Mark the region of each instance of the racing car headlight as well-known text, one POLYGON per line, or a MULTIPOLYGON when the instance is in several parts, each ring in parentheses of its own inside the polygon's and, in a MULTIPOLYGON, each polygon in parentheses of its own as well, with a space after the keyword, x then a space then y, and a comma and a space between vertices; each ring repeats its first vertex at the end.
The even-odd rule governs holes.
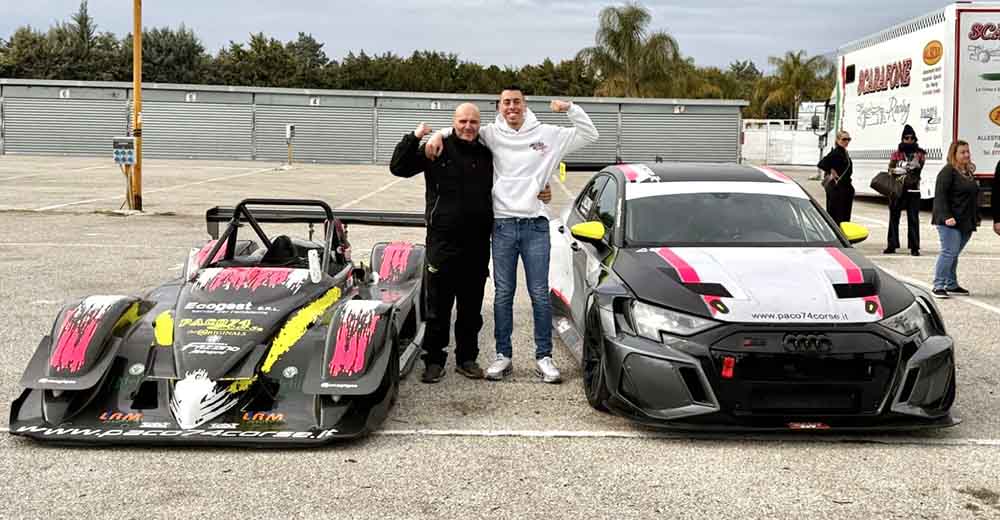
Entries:
POLYGON ((661 341, 661 332, 682 336, 689 336, 714 327, 717 323, 706 319, 677 312, 635 301, 632 306, 632 316, 637 333, 642 336, 657 342, 661 341))
POLYGON ((904 336, 909 336, 919 332, 919 338, 922 340, 930 336, 932 328, 930 320, 927 314, 917 301, 903 311, 881 321, 882 325, 904 336))

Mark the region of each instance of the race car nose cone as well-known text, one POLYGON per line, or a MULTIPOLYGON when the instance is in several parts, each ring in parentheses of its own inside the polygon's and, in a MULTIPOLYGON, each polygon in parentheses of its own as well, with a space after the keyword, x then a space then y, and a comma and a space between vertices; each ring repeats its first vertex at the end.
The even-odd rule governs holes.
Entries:
POLYGON ((183 429, 191 429, 217 417, 234 406, 237 401, 225 388, 218 388, 215 382, 208 378, 204 369, 187 373, 186 377, 175 384, 170 406, 172 412, 179 425, 183 429))

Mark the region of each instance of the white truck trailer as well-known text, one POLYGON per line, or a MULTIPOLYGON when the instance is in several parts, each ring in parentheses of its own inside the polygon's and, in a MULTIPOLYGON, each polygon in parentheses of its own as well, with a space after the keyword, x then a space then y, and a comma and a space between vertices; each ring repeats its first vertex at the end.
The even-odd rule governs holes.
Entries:
POLYGON ((963 2, 950 5, 840 47, 836 63, 838 80, 831 101, 836 130, 847 130, 853 137, 849 150, 854 163, 854 186, 860 195, 877 195, 869 186, 872 176, 887 168, 890 154, 897 148, 904 124, 910 124, 918 134, 919 144, 929 153, 920 186, 922 198, 932 198, 937 174, 944 164, 950 143, 959 138, 970 143, 973 161, 977 166, 976 175, 983 189, 982 205, 990 204, 989 188, 1000 156, 1000 2, 963 2))

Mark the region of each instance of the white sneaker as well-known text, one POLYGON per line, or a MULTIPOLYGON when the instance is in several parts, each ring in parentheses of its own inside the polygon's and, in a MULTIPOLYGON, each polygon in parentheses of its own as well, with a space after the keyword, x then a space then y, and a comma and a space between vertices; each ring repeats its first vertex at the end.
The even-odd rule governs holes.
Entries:
POLYGON ((487 368, 485 376, 486 380, 497 381, 502 380, 511 375, 512 373, 512 359, 501 354, 497 354, 494 362, 487 368))
POLYGON ((545 357, 537 361, 536 366, 536 374, 546 383, 561 383, 561 374, 551 357, 545 357))

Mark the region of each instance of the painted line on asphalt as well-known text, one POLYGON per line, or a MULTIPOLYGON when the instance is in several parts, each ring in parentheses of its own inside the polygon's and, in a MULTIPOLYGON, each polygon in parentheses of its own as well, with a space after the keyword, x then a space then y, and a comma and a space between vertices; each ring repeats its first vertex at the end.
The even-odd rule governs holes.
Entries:
MULTIPOLYGON (((834 436, 823 434, 812 436, 774 434, 770 436, 762 435, 704 434, 692 433, 607 431, 541 430, 448 430, 416 429, 414 430, 379 430, 372 433, 377 436, 398 437, 448 437, 570 439, 625 439, 648 440, 774 442, 837 443, 850 443, 958 447, 1000 447, 1000 439, 954 438, 886 437, 858 436, 834 436)), ((9 427, 0 425, 0 433, 10 433, 9 427)))
MULTIPOLYGON (((911 256, 904 250, 898 254, 865 255, 867 259, 909 260, 919 260, 936 261, 938 254, 924 254, 918 257, 911 256)), ((963 252, 963 258, 967 261, 1000 261, 1000 257, 992 256, 977 256, 973 253, 963 252)))
POLYGON ((506 438, 537 438, 548 439, 571 438, 598 439, 652 439, 675 440, 765 441, 787 442, 791 441, 808 442, 844 442, 905 445, 968 446, 1000 447, 1000 439, 892 437, 853 436, 818 434, 814 436, 793 435, 727 434, 656 432, 569 430, 483 430, 467 429, 446 430, 426 429, 400 430, 376 430, 375 435, 386 436, 469 437, 506 438))
POLYGON ((359 203, 375 195, 384 191, 401 182, 406 178, 400 178, 378 189, 367 194, 352 200, 348 202, 343 205, 337 207, 336 209, 346 209, 359 203))
POLYGON ((564 181, 558 180, 558 184, 562 189, 562 190, 567 197, 568 200, 572 201, 574 200, 574 196, 573 195, 563 182, 564 181))
POLYGON ((89 167, 55 172, 46 172, 40 173, 19 175, 0 178, 0 181, 14 180, 16 179, 31 178, 56 174, 62 174, 74 172, 83 172, 97 169, 114 167, 111 165, 98 165, 89 167))
MULTIPOLYGON (((993 313, 1000 316, 1000 307, 995 306, 981 301, 969 296, 954 296, 949 299, 968 304, 993 313)), ((899 274, 894 271, 879 265, 883 271, 897 279, 922 288, 930 292, 933 288, 930 284, 908 277, 899 274)))
POLYGON ((870 225, 878 227, 888 227, 888 224, 881 220, 873 218, 858 215, 854 215, 851 220, 854 221, 866 222, 870 225))
MULTIPOLYGON (((239 178, 265 172, 276 171, 276 167, 268 167, 238 174, 216 177, 188 183, 150 190, 144 190, 144 194, 168 192, 190 187, 219 181, 239 178)), ((47 206, 35 209, 34 211, 40 212, 88 203, 112 200, 123 200, 123 195, 116 196, 97 198, 84 200, 61 204, 47 206)))
POLYGON ((180 246, 150 246, 138 244, 107 244, 85 243, 70 243, 48 242, 0 242, 0 246, 32 247, 67 248, 97 248, 120 249, 140 249, 163 250, 187 250, 191 248, 180 246))

